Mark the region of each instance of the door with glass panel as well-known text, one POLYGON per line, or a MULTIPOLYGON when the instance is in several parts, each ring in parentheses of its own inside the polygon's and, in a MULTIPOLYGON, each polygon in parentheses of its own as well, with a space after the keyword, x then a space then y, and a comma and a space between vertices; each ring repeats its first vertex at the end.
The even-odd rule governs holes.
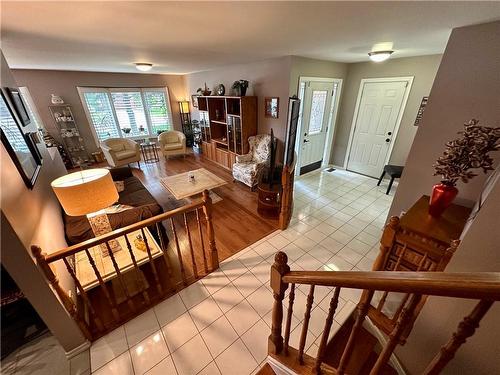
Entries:
POLYGON ((334 83, 330 82, 317 82, 311 81, 305 83, 305 90, 303 96, 303 104, 301 132, 299 141, 300 153, 300 175, 314 170, 320 168, 322 164, 329 121, 334 87, 334 83))

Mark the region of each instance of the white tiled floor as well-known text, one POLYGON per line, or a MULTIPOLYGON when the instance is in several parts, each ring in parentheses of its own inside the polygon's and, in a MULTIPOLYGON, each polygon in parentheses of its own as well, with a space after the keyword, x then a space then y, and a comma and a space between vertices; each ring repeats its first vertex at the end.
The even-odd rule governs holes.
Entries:
MULTIPOLYGON (((92 374, 191 374, 224 375, 253 374, 262 366, 267 354, 267 340, 270 330, 273 297, 268 283, 270 268, 275 253, 279 250, 287 252, 291 270, 369 270, 378 252, 378 243, 392 197, 384 195, 386 186, 376 187, 376 180, 344 171, 314 173, 298 179, 295 184, 295 203, 292 223, 286 231, 277 231, 223 262, 220 269, 95 342, 90 351, 92 374)), ((330 288, 317 287, 307 343, 308 353, 315 355, 332 293, 330 288)), ((296 291, 290 345, 297 347, 305 306, 306 296, 309 290, 307 286, 297 286, 296 291)), ((359 291, 343 290, 335 318, 332 334, 353 309, 360 296, 359 291)))
MULTIPOLYGON (((220 374, 224 375, 253 374, 261 367, 267 355, 267 338, 269 334, 273 299, 268 283, 270 267, 276 252, 281 250, 287 253, 291 270, 369 270, 378 252, 378 243, 392 197, 384 194, 386 186, 376 187, 376 180, 344 171, 314 173, 299 179, 295 185, 295 207, 291 225, 285 232, 278 231, 223 262, 220 269, 93 344, 91 351, 92 372, 112 374, 220 374)), ((318 287, 315 292, 314 307, 309 328, 308 352, 315 355, 332 294, 332 289, 318 287)), ((291 338, 290 344, 297 346, 309 287, 301 286, 296 289, 291 338)), ((361 294, 356 291, 344 290, 342 294, 332 333, 336 330, 354 307, 361 294)))

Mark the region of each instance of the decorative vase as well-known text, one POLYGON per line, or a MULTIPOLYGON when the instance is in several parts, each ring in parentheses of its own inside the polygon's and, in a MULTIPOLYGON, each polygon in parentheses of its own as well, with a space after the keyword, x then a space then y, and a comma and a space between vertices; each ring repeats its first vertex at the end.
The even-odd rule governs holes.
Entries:
POLYGON ((443 212, 449 207, 457 195, 459 190, 454 186, 449 184, 444 183, 440 183, 433 186, 432 194, 430 198, 429 210, 429 214, 434 217, 440 217, 443 212))
POLYGON ((246 95, 247 87, 241 86, 240 89, 240 96, 244 97, 246 95))

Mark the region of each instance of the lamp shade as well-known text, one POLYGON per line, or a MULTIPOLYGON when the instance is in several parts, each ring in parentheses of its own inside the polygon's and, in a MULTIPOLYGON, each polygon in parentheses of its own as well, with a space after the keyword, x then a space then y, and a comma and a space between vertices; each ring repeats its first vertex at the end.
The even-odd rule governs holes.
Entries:
POLYGON ((189 101, 180 101, 179 103, 180 113, 183 114, 188 114, 189 112, 189 101))
POLYGON ((65 175, 54 180, 51 185, 58 199, 67 215, 72 216, 77 216, 89 214, 103 209, 110 206, 118 200, 119 196, 108 169, 89 169, 65 175))

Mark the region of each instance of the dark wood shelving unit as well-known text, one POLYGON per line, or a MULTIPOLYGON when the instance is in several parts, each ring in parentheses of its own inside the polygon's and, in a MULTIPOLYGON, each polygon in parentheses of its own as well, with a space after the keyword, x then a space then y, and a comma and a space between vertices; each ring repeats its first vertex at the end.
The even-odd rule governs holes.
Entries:
POLYGON ((198 109, 200 113, 200 125, 202 137, 202 152, 206 158, 214 162, 227 169, 231 169, 236 160, 236 155, 244 154, 248 152, 248 137, 252 136, 257 134, 257 97, 253 96, 238 97, 230 96, 200 96, 198 99, 198 109))

